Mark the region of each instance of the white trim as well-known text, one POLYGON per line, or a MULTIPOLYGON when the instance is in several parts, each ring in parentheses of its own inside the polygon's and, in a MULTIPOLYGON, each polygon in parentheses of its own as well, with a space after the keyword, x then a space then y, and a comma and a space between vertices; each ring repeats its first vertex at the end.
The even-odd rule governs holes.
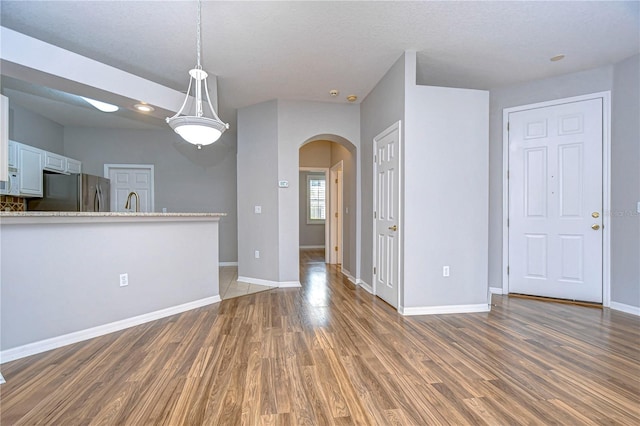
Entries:
POLYGON ((609 308, 615 310, 619 311, 638 316, 640 316, 640 307, 629 305, 611 301, 610 304, 609 308))
POLYGON ((235 262, 219 262, 219 266, 221 267, 232 266, 238 266, 238 262, 237 261, 235 262))
POLYGON ((499 287, 490 287, 489 289, 491 294, 496 294, 500 295, 504 294, 503 291, 503 289, 499 287))
POLYGON ((487 312, 491 311, 490 304, 475 304, 473 305, 451 305, 441 306, 419 307, 406 307, 400 306, 399 311, 401 314, 406 316, 421 315, 448 314, 470 313, 487 312))
MULTIPOLYGON (((153 164, 104 164, 104 177, 109 179, 111 169, 133 169, 150 170, 150 179, 149 186, 150 184, 149 205, 149 212, 155 212, 155 168, 153 164)), ((110 194, 110 199, 112 204, 114 201, 114 197, 111 197, 114 194, 110 194)), ((109 207, 111 211, 118 211, 113 209, 113 204, 109 207)), ((112 184, 111 190, 113 190, 113 186, 112 184)))
POLYGON ((278 288, 296 288, 301 287, 300 281, 283 281, 281 282, 261 279, 242 276, 238 276, 237 281, 242 282, 278 288))
MULTIPOLYGON (((376 186, 377 167, 375 159, 376 151, 376 142, 397 129, 398 133, 398 180, 400 178, 398 196, 398 228, 401 230, 398 233, 398 282, 397 295, 398 311, 400 312, 402 298, 403 282, 402 278, 403 250, 403 213, 402 209, 404 201, 402 194, 404 193, 404 173, 403 169, 404 163, 404 141, 402 131, 402 120, 399 120, 373 138, 372 160, 373 204, 372 208, 375 209, 377 191, 376 186)), ((373 222, 372 237, 373 241, 372 250, 372 268, 380 269, 376 262, 377 239, 376 236, 376 220, 374 217, 373 222)), ((373 284, 372 289, 372 294, 377 294, 376 287, 377 280, 376 275, 372 273, 373 284)), ((373 210, 369 213, 373 216, 373 210)))
MULTIPOLYGON (((299 172, 321 172, 325 173, 326 182, 329 182, 330 175, 329 168, 307 167, 303 167, 299 166, 299 172)), ((330 252, 328 249, 329 245, 326 244, 329 240, 329 226, 326 225, 331 221, 325 220, 325 246, 322 247, 325 248, 325 263, 330 263, 330 252)), ((328 189, 325 194, 328 199, 329 194, 328 189)), ((304 202, 308 204, 308 195, 306 201, 304 202)), ((305 194, 307 194, 308 189, 305 189, 305 194)), ((308 217, 308 212, 304 214, 308 217)), ((298 199, 299 204, 302 200, 298 199)), ((298 235, 298 241, 300 239, 298 235)), ((328 206, 326 203, 326 208, 328 206)), ((299 185, 301 184, 299 181, 299 185)))
POLYGON ((0 384, 2 384, 6 383, 6 381, 0 372, 0 384))
POLYGON ((319 249, 323 249, 326 247, 323 245, 302 245, 299 247, 301 251, 302 250, 319 249))
POLYGON ((340 160, 333 165, 329 170, 329 186, 328 184, 329 210, 327 236, 327 256, 328 258, 327 263, 334 264, 343 264, 344 216, 344 161, 340 160), (334 212, 338 212, 338 222, 334 230, 333 222, 334 212), (337 178, 339 182, 339 188, 335 191, 331 188, 334 188, 333 184, 337 178), (337 251, 330 249, 336 246, 340 249, 337 251))
POLYGON ((18 359, 97 337, 156 320, 222 301, 220 297, 221 296, 217 295, 170 307, 129 318, 51 338, 9 349, 0 352, 0 363, 4 363, 18 359))
POLYGON ((603 208, 602 215, 603 225, 602 230, 603 234, 602 275, 603 307, 609 307, 611 303, 611 284, 610 280, 611 246, 610 215, 605 214, 611 210, 611 190, 610 186, 611 176, 611 91, 604 91, 590 94, 507 108, 503 109, 503 230, 503 254, 502 258, 503 280, 503 294, 509 294, 509 277, 507 273, 507 268, 509 256, 508 233, 507 223, 509 216, 509 192, 507 175, 509 164, 509 142, 507 126, 509 113, 537 108, 541 108, 574 102, 578 102, 595 99, 602 99, 603 159, 603 208))
POLYGON ((375 295, 373 288, 371 285, 367 283, 362 280, 358 280, 360 284, 359 284, 364 290, 373 295, 375 295))

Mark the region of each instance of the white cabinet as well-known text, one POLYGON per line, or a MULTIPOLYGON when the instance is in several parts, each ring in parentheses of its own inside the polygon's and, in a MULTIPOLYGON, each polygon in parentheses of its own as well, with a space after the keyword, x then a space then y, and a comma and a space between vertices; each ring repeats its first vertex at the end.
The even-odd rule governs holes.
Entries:
POLYGON ((17 144, 17 153, 19 177, 20 193, 23 196, 42 197, 43 193, 43 176, 42 176, 44 156, 45 152, 37 148, 22 144, 17 144))
POLYGON ((44 170, 62 173, 66 172, 66 166, 67 160, 64 156, 45 151, 44 158, 44 170))
POLYGON ((66 158, 66 165, 65 172, 71 174, 80 174, 81 172, 81 162, 70 158, 66 158))
POLYGON ((8 167, 13 168, 17 168, 18 163, 17 160, 17 147, 18 143, 13 141, 9 141, 8 146, 8 167))
POLYGON ((9 166, 8 161, 8 134, 9 116, 8 118, 9 111, 8 98, 0 94, 0 181, 7 181, 9 172, 8 169, 9 166))

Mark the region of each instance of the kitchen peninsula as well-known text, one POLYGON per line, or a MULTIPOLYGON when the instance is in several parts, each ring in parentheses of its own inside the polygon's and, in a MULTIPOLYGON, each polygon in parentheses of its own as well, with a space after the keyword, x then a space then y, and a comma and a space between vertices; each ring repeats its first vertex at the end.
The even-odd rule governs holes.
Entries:
POLYGON ((218 275, 218 223, 224 213, 20 212, 0 212, 1 309, 0 360, 5 362, 220 301, 218 275))

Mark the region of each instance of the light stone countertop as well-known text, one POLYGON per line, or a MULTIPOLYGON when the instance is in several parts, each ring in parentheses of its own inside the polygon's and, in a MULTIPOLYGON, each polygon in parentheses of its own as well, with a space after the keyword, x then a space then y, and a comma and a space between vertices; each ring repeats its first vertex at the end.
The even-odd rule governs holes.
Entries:
POLYGON ((28 224, 65 223, 102 223, 109 222, 113 223, 132 222, 137 222, 141 223, 150 222, 169 222, 192 221, 219 221, 219 219, 226 216, 226 213, 187 213, 175 212, 167 213, 103 212, 57 212, 38 211, 16 212, 4 212, 0 211, 0 224, 5 225, 28 224))

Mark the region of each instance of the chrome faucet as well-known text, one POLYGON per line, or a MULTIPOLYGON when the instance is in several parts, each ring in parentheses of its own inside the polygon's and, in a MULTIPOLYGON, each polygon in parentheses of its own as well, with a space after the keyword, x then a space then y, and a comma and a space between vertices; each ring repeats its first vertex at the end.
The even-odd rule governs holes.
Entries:
POLYGON ((129 210, 131 207, 131 199, 135 194, 136 202, 136 210, 134 211, 139 212, 140 210, 139 199, 139 195, 134 191, 133 191, 128 194, 127 200, 125 205, 125 209, 129 210))

